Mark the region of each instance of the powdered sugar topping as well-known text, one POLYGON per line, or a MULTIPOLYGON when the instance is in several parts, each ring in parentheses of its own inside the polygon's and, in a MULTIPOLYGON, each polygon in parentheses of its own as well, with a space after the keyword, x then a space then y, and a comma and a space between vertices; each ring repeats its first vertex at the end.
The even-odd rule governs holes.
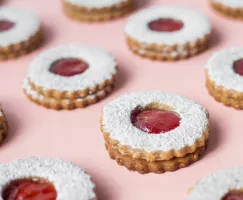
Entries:
POLYGON ((67 46, 61 46, 48 50, 36 57, 30 65, 27 76, 31 82, 32 82, 36 85, 45 89, 53 89, 61 91, 70 91, 83 90, 92 87, 96 86, 98 84, 102 84, 105 80, 110 79, 116 72, 116 67, 117 63, 114 57, 106 51, 88 46, 84 45, 69 45, 67 46), (89 67, 84 73, 69 77, 60 76, 53 73, 49 71, 52 64, 56 61, 60 59, 67 58, 71 58, 79 58, 87 63, 88 63, 89 67))
POLYGON ((197 139, 201 138, 208 126, 208 122, 207 111, 203 107, 184 97, 172 94, 160 92, 135 92, 137 93, 126 94, 112 101, 103 108, 102 124, 104 131, 108 133, 111 139, 116 140, 122 145, 128 145, 135 149, 140 149, 148 151, 146 152, 161 151, 166 152, 172 150, 178 150, 187 146, 193 145, 197 139), (180 126, 175 129, 170 131, 165 134, 152 135, 137 129, 131 122, 130 116, 132 111, 138 106, 144 107, 152 103, 157 103, 169 106, 175 110, 181 117, 180 126))
POLYGON ((233 8, 243 8, 243 1, 241 0, 210 0, 213 2, 220 3, 226 6, 233 8))
POLYGON ((15 23, 15 25, 10 29, 6 31, 0 32, 0 47, 5 47, 10 45, 19 43, 27 40, 32 36, 39 31, 40 27, 40 21, 38 17, 33 13, 29 11, 22 9, 13 8, 5 7, 0 7, 0 20, 8 20, 15 23))
MULTIPOLYGON (((81 168, 70 162, 68 162, 58 158, 41 158, 31 157, 31 158, 15 160, 9 163, 0 165, 0 178, 1 176, 0 185, 0 192, 1 194, 4 188, 10 181, 23 178, 27 178, 36 177, 45 178, 49 181, 53 183, 57 192, 57 200, 65 200, 69 199, 76 200, 91 200, 95 199, 95 194, 93 190, 95 186, 91 180, 90 176, 85 173, 81 168)), ((0 196, 0 200, 4 200, 1 198, 0 196)))
POLYGON ((243 48, 238 47, 234 47, 236 48, 225 49, 215 53, 212 56, 208 61, 206 66, 207 70, 207 73, 209 77, 215 84, 219 86, 223 86, 224 88, 229 89, 235 90, 241 92, 243 92, 243 76, 242 76, 234 72, 233 66, 234 62, 238 60, 243 58, 243 48))
POLYGON ((186 200, 222 200, 222 199, 229 191, 233 190, 242 189, 243 187, 243 167, 238 167, 230 169, 225 169, 210 175, 208 177, 204 178, 198 182, 198 183, 192 190, 189 194, 186 200))
POLYGON ((128 1, 126 0, 64 0, 67 2, 71 3, 75 5, 82 6, 89 8, 99 8, 108 7, 124 2, 128 1))
POLYGON ((143 10, 132 16, 125 27, 125 34, 142 43, 147 43, 171 45, 184 44, 188 42, 193 42, 204 37, 211 32, 211 26, 209 21, 207 17, 203 14, 197 11, 182 7, 171 5, 165 6, 156 6, 149 8, 143 10), (161 32, 153 31, 148 28, 148 23, 159 18, 170 18, 181 21, 185 24, 181 30, 173 32, 161 32))

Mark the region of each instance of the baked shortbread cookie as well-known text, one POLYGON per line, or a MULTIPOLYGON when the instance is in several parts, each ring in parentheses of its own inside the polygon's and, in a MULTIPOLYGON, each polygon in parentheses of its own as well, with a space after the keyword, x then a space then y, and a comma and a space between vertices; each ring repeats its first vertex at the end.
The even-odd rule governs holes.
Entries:
POLYGON ((231 48, 222 50, 213 54, 213 55, 208 61, 206 67, 206 86, 210 94, 218 101, 228 106, 233 107, 237 109, 243 109, 243 48, 236 47, 238 48, 231 48))
POLYGON ((2 108, 1 107, 0 105, 0 144, 1 144, 8 134, 8 125, 7 120, 4 113, 2 108))
POLYGON ((61 159, 55 158, 42 158, 30 157, 32 158, 21 159, 15 160, 9 163, 3 164, 0 165, 0 174, 1 178, 0 183, 0 187, 1 195, 4 200, 13 200, 17 199, 25 200, 29 199, 34 200, 65 200, 69 199, 76 200, 96 200, 96 195, 94 192, 95 185, 91 180, 90 176, 85 173, 81 168, 70 162, 65 161, 61 159))
POLYGON ((92 104, 103 98, 112 91, 113 86, 115 82, 115 77, 117 70, 117 60, 111 55, 103 50, 88 46, 82 45, 61 46, 49 50, 36 57, 30 65, 28 72, 23 84, 24 91, 29 98, 35 102, 49 108, 60 110, 61 109, 71 109, 84 107, 90 104, 92 104))
POLYGON ((40 46, 43 36, 41 31, 41 27, 39 18, 33 13, 29 11, 22 9, 13 8, 5 7, 0 7, 0 60, 5 60, 11 58, 15 58, 26 54, 40 46))
POLYGON ((199 181, 190 191, 186 200, 242 200, 243 198, 243 167, 236 167, 234 168, 221 170, 206 177, 199 181))
POLYGON ((203 14, 197 11, 182 7, 171 5, 165 6, 156 6, 142 10, 130 17, 125 27, 125 35, 129 48, 138 55, 152 59, 165 60, 173 60, 184 59, 195 55, 205 50, 206 49, 211 31, 211 25, 207 17, 203 14))
POLYGON ((101 119, 101 127, 104 137, 106 146, 111 158, 116 160, 118 164, 122 165, 131 170, 137 171, 140 173, 161 173, 169 171, 174 171, 180 168, 188 166, 191 163, 197 161, 204 152, 206 147, 209 134, 208 112, 203 107, 184 97, 172 94, 160 92, 139 92, 124 95, 116 99, 109 103, 104 107, 101 119))
POLYGON ((63 2, 63 9, 65 14, 69 17, 75 20, 84 21, 103 21, 112 19, 120 17, 130 12, 134 9, 135 0, 62 0, 63 2))
POLYGON ((217 11, 225 16, 237 19, 243 19, 243 2, 240 0, 210 0, 212 7, 217 11))

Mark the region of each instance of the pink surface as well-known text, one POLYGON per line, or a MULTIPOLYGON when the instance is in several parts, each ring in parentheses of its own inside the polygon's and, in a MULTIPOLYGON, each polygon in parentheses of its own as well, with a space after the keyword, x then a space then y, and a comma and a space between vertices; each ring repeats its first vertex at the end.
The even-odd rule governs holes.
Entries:
POLYGON ((209 96, 205 87, 204 68, 207 59, 214 51, 228 46, 243 45, 242 35, 243 29, 242 23, 230 20, 215 14, 206 1, 184 0, 141 0, 141 7, 159 4, 173 3, 180 4, 201 10, 209 16, 212 22, 214 30, 210 49, 204 53, 188 60, 172 63, 154 62, 146 60, 132 54, 126 46, 123 34, 123 28, 127 18, 100 24, 89 24, 73 22, 65 17, 62 12, 60 0, 45 1, 41 0, 6 0, 1 4, 27 8, 37 13, 41 18, 44 25, 47 41, 41 49, 29 55, 16 60, 0 63, 0 98, 8 119, 10 127, 10 134, 0 149, 0 163, 7 162, 13 159, 31 156, 39 156, 60 157, 71 160, 87 170, 92 175, 97 187, 98 199, 103 200, 133 200, 164 199, 174 200, 185 199, 188 189, 195 184, 197 180, 211 172, 226 167, 243 165, 242 154, 243 149, 242 118, 242 112, 224 106, 216 102, 209 96), (134 172, 130 172, 124 168, 117 165, 115 161, 110 159, 104 147, 104 142, 99 129, 99 120, 103 106, 112 99, 124 93, 140 90, 162 90, 185 95, 203 105, 209 110, 212 129, 208 151, 202 160, 184 169, 175 172, 158 175, 153 174, 145 175, 140 175, 134 172), (113 53, 118 58, 120 69, 119 79, 116 90, 108 98, 97 104, 84 109, 59 112, 40 107, 29 101, 24 95, 21 88, 21 84, 29 64, 33 57, 49 47, 69 43, 85 43, 104 48, 113 53))

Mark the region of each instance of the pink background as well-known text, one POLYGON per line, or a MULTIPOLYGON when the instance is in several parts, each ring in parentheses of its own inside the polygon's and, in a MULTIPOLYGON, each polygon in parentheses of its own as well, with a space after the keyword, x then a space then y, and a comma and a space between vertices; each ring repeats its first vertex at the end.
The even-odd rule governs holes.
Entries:
POLYGON ((0 98, 10 126, 10 132, 8 137, 0 148, 0 163, 7 162, 13 159, 31 156, 38 156, 61 157, 73 161, 88 171, 97 185, 97 192, 99 200, 132 200, 165 199, 174 200, 185 199, 188 189, 196 183, 196 181, 209 173, 219 169, 243 164, 242 155, 243 147, 242 120, 243 112, 222 106, 209 96, 205 87, 204 68, 207 58, 215 51, 228 46, 243 45, 242 34, 243 30, 241 22, 230 20, 220 16, 213 12, 206 0, 201 1, 189 0, 141 0, 139 9, 152 5, 172 3, 180 4, 201 10, 209 16, 214 27, 210 49, 204 53, 188 60, 172 63, 168 62, 153 62, 134 55, 127 49, 123 34, 123 28, 127 19, 125 18, 105 23, 95 24, 77 23, 66 18, 62 13, 60 0, 4 0, 2 4, 12 6, 27 8, 39 15, 45 28, 46 42, 40 49, 31 54, 16 60, 0 63, 0 98), (134 172, 130 172, 110 159, 104 147, 104 141, 99 129, 99 120, 103 106, 111 100, 124 93, 139 90, 162 90, 185 95, 203 105, 209 110, 212 128, 209 147, 203 159, 187 168, 171 173, 157 175, 153 174, 145 175, 140 175, 134 172), (53 110, 49 110, 31 103, 24 95, 21 88, 21 84, 31 59, 42 51, 56 45, 69 43, 85 43, 106 49, 114 54, 119 62, 120 72, 116 89, 109 97, 97 104, 84 109, 58 112, 53 110))

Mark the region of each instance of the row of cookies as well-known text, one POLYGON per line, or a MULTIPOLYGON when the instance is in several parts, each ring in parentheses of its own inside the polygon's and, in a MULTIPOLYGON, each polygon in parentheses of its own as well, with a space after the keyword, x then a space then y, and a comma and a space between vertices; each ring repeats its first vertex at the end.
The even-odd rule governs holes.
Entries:
MULTIPOLYGON (((186 8, 175 6, 168 6, 155 6, 151 8, 145 9, 131 16, 124 29, 125 36, 129 49, 140 56, 158 60, 178 60, 188 58, 200 53, 206 49, 208 45, 212 28, 209 20, 204 14, 197 11, 186 8)), ((29 11, 5 7, 0 7, 0 35, 2 39, 0 41, 0 60, 4 60, 17 57, 25 54, 39 47, 44 36, 40 21, 36 15, 29 11)), ((99 3, 91 1, 81 1, 79 5, 84 4, 88 7, 91 6, 90 9, 84 7, 77 9, 81 14, 90 15, 85 12, 80 12, 83 10, 93 13, 97 11, 96 6, 99 8, 106 8, 104 12, 110 10, 110 8, 105 6, 111 4, 120 2, 122 6, 115 6, 117 9, 124 6, 128 4, 133 4, 131 0, 127 1, 118 0, 117 2, 113 2, 109 0, 106 5, 103 1, 99 3)), ((75 3, 75 0, 63 0, 64 4, 75 3)), ((76 8, 74 5, 69 8, 63 10, 73 12, 71 8, 76 8)), ((70 7, 70 5, 65 7, 70 7)))

